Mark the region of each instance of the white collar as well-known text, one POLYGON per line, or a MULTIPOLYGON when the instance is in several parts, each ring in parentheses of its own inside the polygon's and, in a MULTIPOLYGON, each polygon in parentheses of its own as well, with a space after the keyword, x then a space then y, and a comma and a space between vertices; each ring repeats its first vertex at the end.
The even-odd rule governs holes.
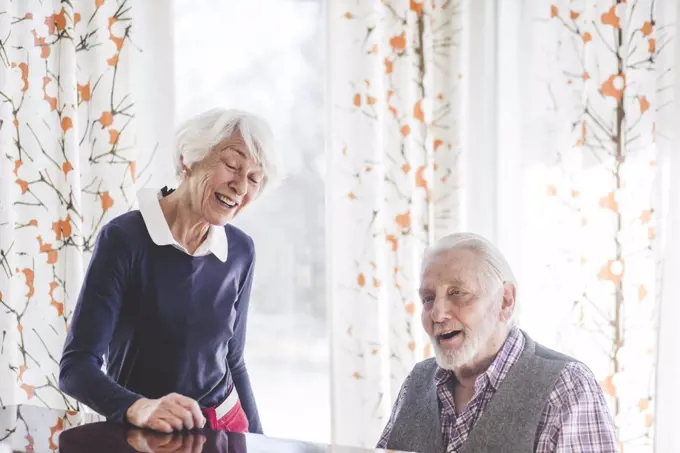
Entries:
MULTIPOLYGON (((160 206, 161 191, 154 189, 142 189, 137 192, 138 205, 148 231, 151 238, 155 244, 160 246, 171 245, 189 254, 187 250, 178 243, 173 236, 160 206)), ((220 226, 211 225, 206 239, 197 249, 193 256, 201 256, 212 253, 223 262, 227 262, 228 250, 228 243, 225 228, 220 226)))

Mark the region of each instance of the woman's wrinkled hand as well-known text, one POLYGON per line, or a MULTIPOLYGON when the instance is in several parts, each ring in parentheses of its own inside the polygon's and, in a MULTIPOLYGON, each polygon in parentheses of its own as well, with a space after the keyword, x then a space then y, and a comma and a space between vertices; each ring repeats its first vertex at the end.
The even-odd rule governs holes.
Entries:
POLYGON ((133 403, 127 411, 126 416, 129 423, 140 428, 145 428, 160 432, 169 433, 176 431, 190 430, 204 427, 206 421, 197 402, 191 398, 173 393, 158 399, 150 399, 142 398, 133 403))

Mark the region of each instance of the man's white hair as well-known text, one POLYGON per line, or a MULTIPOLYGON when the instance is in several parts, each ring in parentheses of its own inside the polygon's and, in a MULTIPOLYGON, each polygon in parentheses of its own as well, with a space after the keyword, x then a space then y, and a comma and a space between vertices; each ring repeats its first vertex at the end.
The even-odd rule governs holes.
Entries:
POLYGON ((274 145, 273 133, 265 120, 258 116, 241 110, 214 108, 191 118, 180 125, 175 133, 175 168, 178 181, 182 180, 182 158, 185 166, 190 166, 204 158, 214 146, 227 139, 235 132, 239 132, 253 158, 262 165, 264 176, 261 192, 265 186, 277 181, 281 177, 280 159, 274 145))
MULTIPOLYGON (((423 275, 431 260, 440 253, 458 249, 466 249, 475 253, 482 260, 482 273, 479 277, 479 283, 486 296, 490 296, 501 286, 506 283, 511 283, 515 288, 517 295, 517 281, 507 261, 501 252, 489 241, 478 234, 464 232, 451 234, 441 238, 425 250, 421 268, 421 275, 423 275)), ((519 317, 519 302, 516 295, 515 304, 509 323, 510 327, 518 325, 519 317)))

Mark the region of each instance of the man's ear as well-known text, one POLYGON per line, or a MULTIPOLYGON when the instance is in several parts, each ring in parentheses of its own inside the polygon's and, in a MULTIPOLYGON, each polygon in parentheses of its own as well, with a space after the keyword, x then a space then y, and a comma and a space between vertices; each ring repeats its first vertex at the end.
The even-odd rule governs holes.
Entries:
POLYGON ((506 322, 511 318, 515 307, 516 290, 515 285, 511 283, 505 282, 503 286, 503 291, 501 307, 501 314, 500 312, 501 321, 506 322))

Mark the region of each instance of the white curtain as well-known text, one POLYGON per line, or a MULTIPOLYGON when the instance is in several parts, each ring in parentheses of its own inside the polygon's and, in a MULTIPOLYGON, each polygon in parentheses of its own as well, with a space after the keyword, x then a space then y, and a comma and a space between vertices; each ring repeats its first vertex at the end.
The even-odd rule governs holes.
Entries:
MULTIPOLYGON (((677 151, 677 114, 672 101, 677 94, 675 29, 677 8, 675 0, 589 0, 573 1, 520 0, 508 2, 332 2, 329 11, 330 186, 330 257, 332 317, 333 441, 369 446, 377 439, 399 385, 415 361, 427 356, 417 311, 409 312, 408 303, 415 300, 420 254, 424 246, 442 234, 460 230, 478 231, 500 245, 518 274, 523 327, 540 342, 581 359, 593 369, 608 397, 623 451, 651 452, 657 439, 657 451, 666 451, 671 407, 659 398, 672 396, 678 366, 673 357, 672 333, 662 316, 662 344, 657 343, 659 313, 673 313, 669 305, 677 291, 669 280, 678 249, 671 236, 678 223, 672 211, 677 204, 671 154, 677 151), (432 18, 423 21, 439 34, 431 38, 434 44, 454 42, 461 47, 447 48, 445 64, 425 64, 424 80, 440 80, 443 94, 456 107, 448 119, 455 125, 454 150, 436 168, 451 173, 445 184, 449 200, 416 198, 418 182, 395 171, 415 156, 442 156, 398 135, 404 117, 413 124, 415 98, 394 98, 395 87, 413 94, 418 81, 417 27, 420 7, 432 18), (387 246, 401 214, 407 210, 436 213, 430 217, 411 216, 412 223, 393 254, 387 246), (410 63, 386 76, 390 60, 381 51, 410 63), (393 49, 403 29, 408 50, 393 49), (428 223, 441 209, 449 215, 440 223, 428 223), (428 68, 441 72, 431 78, 428 68), (401 116, 390 115, 392 106, 401 116)), ((435 123, 426 119, 423 134, 435 123)), ((442 184, 441 176, 425 180, 442 184)))
MULTIPOLYGON (((540 341, 582 359, 596 372, 612 405, 624 452, 677 451, 674 421, 680 365, 674 349, 680 342, 675 327, 679 244, 673 234, 679 223, 677 126, 680 110, 673 101, 680 87, 675 27, 679 20, 676 0, 493 1, 333 0, 327 2, 328 154, 328 290, 332 320, 332 441, 341 444, 374 446, 402 381, 415 362, 431 354, 420 324, 417 290, 422 249, 441 235, 460 230, 479 231, 500 244, 519 276, 524 328, 540 341)), ((168 151, 173 122, 172 38, 169 7, 140 1, 98 0, 68 3, 0 0, 0 241, 0 405, 23 403, 65 408, 78 407, 56 389, 57 363, 84 269, 99 226, 133 206, 136 186, 165 184, 170 173, 168 151)))
POLYGON ((680 7, 672 2, 663 2, 659 11, 668 22, 674 24, 673 31, 676 41, 666 55, 668 59, 672 59, 672 69, 667 82, 673 102, 659 118, 659 130, 664 131, 662 139, 657 142, 663 169, 662 181, 663 185, 664 239, 661 248, 664 258, 663 265, 660 270, 661 287, 657 343, 656 403, 655 408, 654 451, 660 453, 680 450, 680 438, 677 434, 677 411, 680 406, 680 392, 677 387, 680 380, 680 331, 677 327, 677 321, 680 317, 680 278, 680 237, 677 233, 680 228, 680 160, 680 103, 677 98, 680 94, 680 47, 677 43, 677 24, 680 24, 680 7))
POLYGON ((58 362, 84 272, 100 226, 134 206, 136 188, 150 181, 161 170, 153 150, 169 146, 167 134, 172 131, 172 79, 166 76, 163 61, 171 45, 171 30, 161 7, 152 12, 141 3, 127 0, 59 1, 32 2, 0 0, 0 150, 0 371, 0 406, 23 403, 64 409, 80 408, 58 390, 58 362))
POLYGON ((523 238, 514 263, 521 273, 520 296, 524 306, 523 326, 541 341, 587 362, 600 380, 615 420, 623 451, 651 451, 654 444, 655 423, 658 315, 665 288, 663 277, 664 264, 671 251, 664 246, 675 226, 668 223, 668 158, 673 132, 668 119, 677 117, 673 107, 675 75, 675 0, 644 0, 632 1, 590 0, 578 2, 525 2, 516 16, 516 34, 503 37, 507 41, 498 51, 517 46, 515 67, 499 67, 499 79, 507 74, 514 81, 498 94, 506 99, 501 114, 514 116, 519 134, 509 133, 519 184, 504 197, 520 220, 510 232, 523 238))
POLYGON ((332 439, 334 443, 372 447, 377 441, 402 382, 415 362, 430 355, 429 341, 421 329, 418 289, 420 257, 425 246, 438 237, 457 228, 460 201, 459 182, 461 87, 461 51, 463 12, 458 2, 417 2, 405 0, 328 2, 329 40, 328 57, 330 125, 329 134, 329 216, 327 224, 331 260, 329 264, 332 326, 332 439))

